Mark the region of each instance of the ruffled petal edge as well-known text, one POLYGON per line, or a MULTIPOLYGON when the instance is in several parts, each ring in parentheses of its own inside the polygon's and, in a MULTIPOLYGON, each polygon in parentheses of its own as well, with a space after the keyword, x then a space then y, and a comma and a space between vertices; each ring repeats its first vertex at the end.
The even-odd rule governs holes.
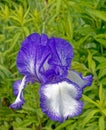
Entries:
POLYGON ((78 86, 74 83, 68 80, 65 80, 57 83, 51 84, 45 84, 40 87, 40 92, 39 90, 40 95, 40 99, 41 103, 40 106, 43 112, 48 115, 48 117, 52 119, 53 120, 57 121, 62 122, 68 118, 76 116, 80 114, 81 114, 83 106, 83 105, 82 101, 78 100, 80 99, 82 95, 82 91, 79 86, 78 86), (60 96, 60 92, 58 91, 61 91, 61 95, 63 96, 60 96), (66 87, 64 86, 65 84, 66 86, 66 87), (70 101, 67 100, 71 99, 70 100, 70 101), (64 84, 63 86, 61 85, 64 84))

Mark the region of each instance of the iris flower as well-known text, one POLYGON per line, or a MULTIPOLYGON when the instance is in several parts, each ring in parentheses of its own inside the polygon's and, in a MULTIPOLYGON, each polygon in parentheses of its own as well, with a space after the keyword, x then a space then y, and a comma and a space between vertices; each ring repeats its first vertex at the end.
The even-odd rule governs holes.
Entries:
POLYGON ((23 90, 27 84, 28 83, 32 83, 39 82, 40 84, 40 88, 39 92, 40 96, 40 106, 42 110, 47 116, 53 120, 55 120, 61 122, 65 121, 68 118, 73 117, 78 115, 82 112, 83 106, 83 102, 79 99, 82 97, 82 93, 83 89, 87 86, 90 86, 92 82, 92 75, 87 76, 83 78, 82 74, 70 69, 71 63, 74 56, 72 47, 68 42, 63 39, 54 37, 48 38, 49 37, 45 34, 40 35, 36 33, 34 33, 25 38, 25 39, 22 43, 21 47, 18 53, 17 59, 16 61, 19 72, 23 75, 23 79, 21 80, 16 81, 13 86, 14 92, 15 97, 16 95, 16 99, 14 103, 10 105, 11 108, 16 109, 20 109, 24 103, 23 90))

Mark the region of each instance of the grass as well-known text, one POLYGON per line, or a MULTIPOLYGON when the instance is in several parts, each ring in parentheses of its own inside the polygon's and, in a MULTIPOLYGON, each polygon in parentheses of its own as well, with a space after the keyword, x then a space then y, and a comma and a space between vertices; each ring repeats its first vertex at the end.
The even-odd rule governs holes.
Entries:
POLYGON ((53 130, 51 129, 60 130, 97 130, 106 130, 106 67, 106 11, 106 1, 104 0, 48 0, 22 0, 1 0, 0 3, 0 130, 53 130), (39 94, 38 96, 39 85, 37 84, 27 86, 24 92, 26 102, 21 110, 14 111, 8 107, 13 102, 15 98, 13 94, 12 86, 14 81, 21 78, 21 76, 18 71, 16 67, 16 57, 20 47, 22 41, 25 37, 34 32, 45 33, 49 36, 61 37, 65 39, 71 43, 74 49, 75 56, 73 60, 72 68, 78 71, 83 73, 83 75, 92 74, 93 76, 93 82, 91 87, 88 87, 84 90, 82 99, 84 103, 84 109, 82 114, 78 116, 65 121, 64 123, 59 123, 51 120, 44 114, 42 112, 39 106, 39 94))

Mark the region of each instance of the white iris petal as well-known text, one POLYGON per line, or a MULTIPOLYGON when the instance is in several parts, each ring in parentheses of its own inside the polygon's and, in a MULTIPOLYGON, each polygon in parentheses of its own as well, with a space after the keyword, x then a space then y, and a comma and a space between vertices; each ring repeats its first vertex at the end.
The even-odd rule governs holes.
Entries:
POLYGON ((51 113, 51 115, 59 117, 63 118, 61 119, 63 120, 68 117, 71 117, 79 114, 79 110, 81 113, 82 107, 82 103, 80 107, 80 105, 81 101, 80 103, 78 100, 75 99, 77 98, 79 93, 78 93, 79 91, 77 87, 74 86, 76 85, 66 82, 67 81, 63 81, 58 83, 52 84, 48 84, 42 87, 41 88, 41 93, 42 95, 42 92, 45 97, 45 104, 44 102, 42 103, 41 101, 41 105, 44 109, 42 110, 46 113, 51 113))
POLYGON ((76 72, 72 70, 69 70, 68 75, 68 77, 69 79, 77 84, 82 88, 86 86, 89 86, 91 84, 92 80, 91 74, 90 76, 82 77, 81 73, 76 72))
POLYGON ((15 104, 19 103, 22 99, 21 100, 22 91, 25 85, 26 79, 26 75, 22 80, 21 84, 19 84, 20 86, 18 88, 18 93, 17 97, 15 101, 12 105, 15 104))

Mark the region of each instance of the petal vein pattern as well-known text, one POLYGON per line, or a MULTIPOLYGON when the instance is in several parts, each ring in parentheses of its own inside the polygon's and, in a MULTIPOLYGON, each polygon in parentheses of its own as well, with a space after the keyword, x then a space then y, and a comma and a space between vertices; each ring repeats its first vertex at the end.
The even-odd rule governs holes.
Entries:
POLYGON ((50 39, 49 45, 51 50, 52 56, 51 60, 50 61, 51 64, 55 64, 56 65, 70 67, 71 61, 74 55, 73 52, 72 46, 67 42, 63 39, 59 38, 54 38, 54 37, 50 39))
POLYGON ((35 43, 27 43, 27 45, 26 43, 24 47, 24 44, 18 54, 17 59, 17 66, 20 72, 21 73, 25 75, 29 75, 35 77, 35 81, 42 82, 44 79, 43 75, 40 74, 40 69, 43 65, 46 59, 50 53, 48 46, 35 45, 37 44, 35 43))

